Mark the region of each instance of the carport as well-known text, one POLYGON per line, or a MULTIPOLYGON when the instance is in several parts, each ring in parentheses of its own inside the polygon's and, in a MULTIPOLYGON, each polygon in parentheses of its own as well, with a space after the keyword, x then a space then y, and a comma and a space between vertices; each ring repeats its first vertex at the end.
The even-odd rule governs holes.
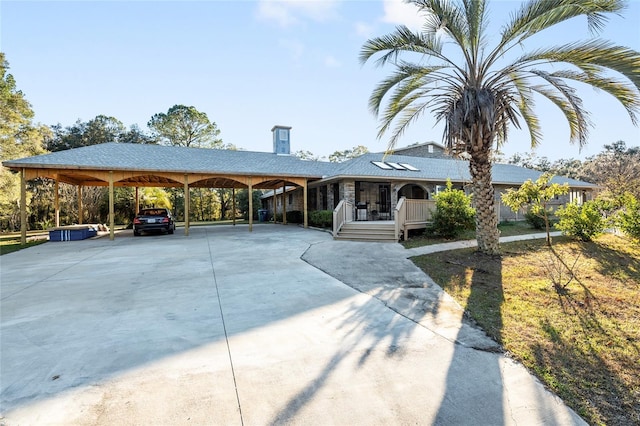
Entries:
MULTIPOLYGON (((326 164, 321 162, 304 161, 289 155, 280 155, 273 153, 136 144, 106 143, 2 162, 4 166, 19 173, 21 184, 20 206, 21 242, 26 243, 27 222, 26 201, 27 181, 39 178, 46 178, 55 181, 54 204, 56 226, 60 226, 59 182, 78 186, 78 201, 79 223, 82 224, 82 187, 109 187, 109 217, 110 239, 114 240, 114 187, 136 187, 136 212, 138 209, 138 187, 183 187, 185 194, 184 212, 185 218, 185 235, 189 235, 189 188, 225 188, 234 190, 245 188, 251 194, 254 189, 275 189, 293 185, 303 188, 304 200, 304 228, 308 227, 307 188, 309 182, 321 179, 325 173, 326 164)), ((249 231, 253 231, 253 216, 249 214, 249 231)), ((253 198, 249 196, 249 211, 253 212, 253 198)), ((286 224, 286 214, 282 221, 286 224)))

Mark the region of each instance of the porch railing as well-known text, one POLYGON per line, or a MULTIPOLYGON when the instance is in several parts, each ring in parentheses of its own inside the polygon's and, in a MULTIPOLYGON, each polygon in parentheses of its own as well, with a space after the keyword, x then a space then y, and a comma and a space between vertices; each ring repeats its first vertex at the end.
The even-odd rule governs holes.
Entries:
POLYGON ((354 220, 354 204, 350 202, 343 199, 339 203, 336 207, 333 212, 333 236, 335 237, 345 223, 350 222, 354 220))
POLYGON ((406 240, 407 229, 413 228, 417 228, 425 226, 432 218, 432 211, 435 211, 436 205, 435 200, 429 200, 407 199, 403 196, 396 205, 395 214, 395 220, 396 238, 399 239, 402 232, 406 240))
POLYGON ((407 201, 405 197, 401 197, 398 202, 395 208, 395 238, 397 242, 400 238, 400 235, 406 221, 406 201, 407 201))

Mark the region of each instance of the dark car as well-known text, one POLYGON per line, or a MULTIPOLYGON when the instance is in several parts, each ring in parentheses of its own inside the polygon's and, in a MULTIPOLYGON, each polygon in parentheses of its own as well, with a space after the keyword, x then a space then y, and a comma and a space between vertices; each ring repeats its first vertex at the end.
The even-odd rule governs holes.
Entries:
POLYGON ((147 208, 145 209, 141 209, 134 219, 133 224, 133 232, 135 236, 139 236, 142 232, 155 231, 166 232, 169 234, 173 234, 175 229, 175 223, 169 209, 163 208, 147 208))

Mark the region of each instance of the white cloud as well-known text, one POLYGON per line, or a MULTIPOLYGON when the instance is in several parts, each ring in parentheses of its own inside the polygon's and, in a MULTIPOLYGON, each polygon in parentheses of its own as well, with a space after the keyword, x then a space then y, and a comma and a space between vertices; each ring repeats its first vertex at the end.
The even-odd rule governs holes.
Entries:
POLYGON ((266 20, 274 21, 279 25, 283 27, 288 27, 305 19, 310 19, 316 21, 324 21, 333 18, 337 15, 338 0, 259 0, 257 14, 258 18, 266 20))
POLYGON ((362 37, 365 38, 370 38, 373 34, 374 30, 374 26, 363 22, 356 22, 355 25, 355 30, 357 35, 362 37))
POLYGON ((424 17, 419 13, 419 9, 414 5, 405 3, 401 0, 383 0, 384 15, 381 21, 398 25, 398 24, 405 25, 414 30, 420 30, 424 22, 424 17))
POLYGON ((324 63, 325 67, 330 68, 337 68, 341 67, 342 64, 334 57, 330 55, 327 55, 324 59, 324 63))

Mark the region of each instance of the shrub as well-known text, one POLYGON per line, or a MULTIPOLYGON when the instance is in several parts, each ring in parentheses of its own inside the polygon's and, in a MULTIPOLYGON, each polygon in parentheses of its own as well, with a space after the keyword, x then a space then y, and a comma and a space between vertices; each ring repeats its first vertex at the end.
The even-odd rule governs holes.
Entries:
POLYGON ((617 220, 617 224, 625 234, 634 239, 640 241, 640 202, 632 195, 624 196, 624 203, 622 209, 619 214, 617 220))
POLYGON ((44 219, 44 220, 37 223, 37 229, 43 230, 47 230, 54 227, 55 224, 53 220, 48 219, 44 219))
POLYGON ((566 183, 562 185, 555 183, 551 183, 553 175, 549 173, 543 173, 535 182, 528 180, 521 185, 519 189, 508 189, 501 197, 503 202, 515 212, 528 205, 529 209, 525 217, 528 223, 536 229, 545 229, 547 246, 551 247, 550 226, 550 220, 551 210, 547 207, 549 202, 557 196, 565 194, 569 191, 569 187, 566 183))
POLYGON ((471 206, 471 196, 466 195, 462 190, 453 189, 450 179, 448 180, 446 189, 435 196, 436 204, 436 210, 432 216, 433 224, 433 231, 437 234, 444 237, 451 238, 456 236, 463 231, 474 228, 474 224, 475 211, 471 206))
POLYGON ((295 210, 297 211, 287 211, 286 214, 287 222, 290 223, 295 223, 299 224, 303 222, 303 212, 299 211, 295 210))
POLYGON ((333 211, 329 210, 318 210, 309 212, 309 225, 318 227, 327 228, 331 228, 333 225, 333 211))
POLYGON ((560 220, 555 227, 560 230, 566 235, 578 238, 585 242, 590 241, 605 230, 606 223, 596 201, 588 201, 580 206, 572 202, 564 207, 559 207, 556 213, 560 220))
POLYGON ((533 208, 525 213, 525 221, 533 228, 539 230, 544 230, 546 225, 544 215, 533 211, 532 212, 533 208))

